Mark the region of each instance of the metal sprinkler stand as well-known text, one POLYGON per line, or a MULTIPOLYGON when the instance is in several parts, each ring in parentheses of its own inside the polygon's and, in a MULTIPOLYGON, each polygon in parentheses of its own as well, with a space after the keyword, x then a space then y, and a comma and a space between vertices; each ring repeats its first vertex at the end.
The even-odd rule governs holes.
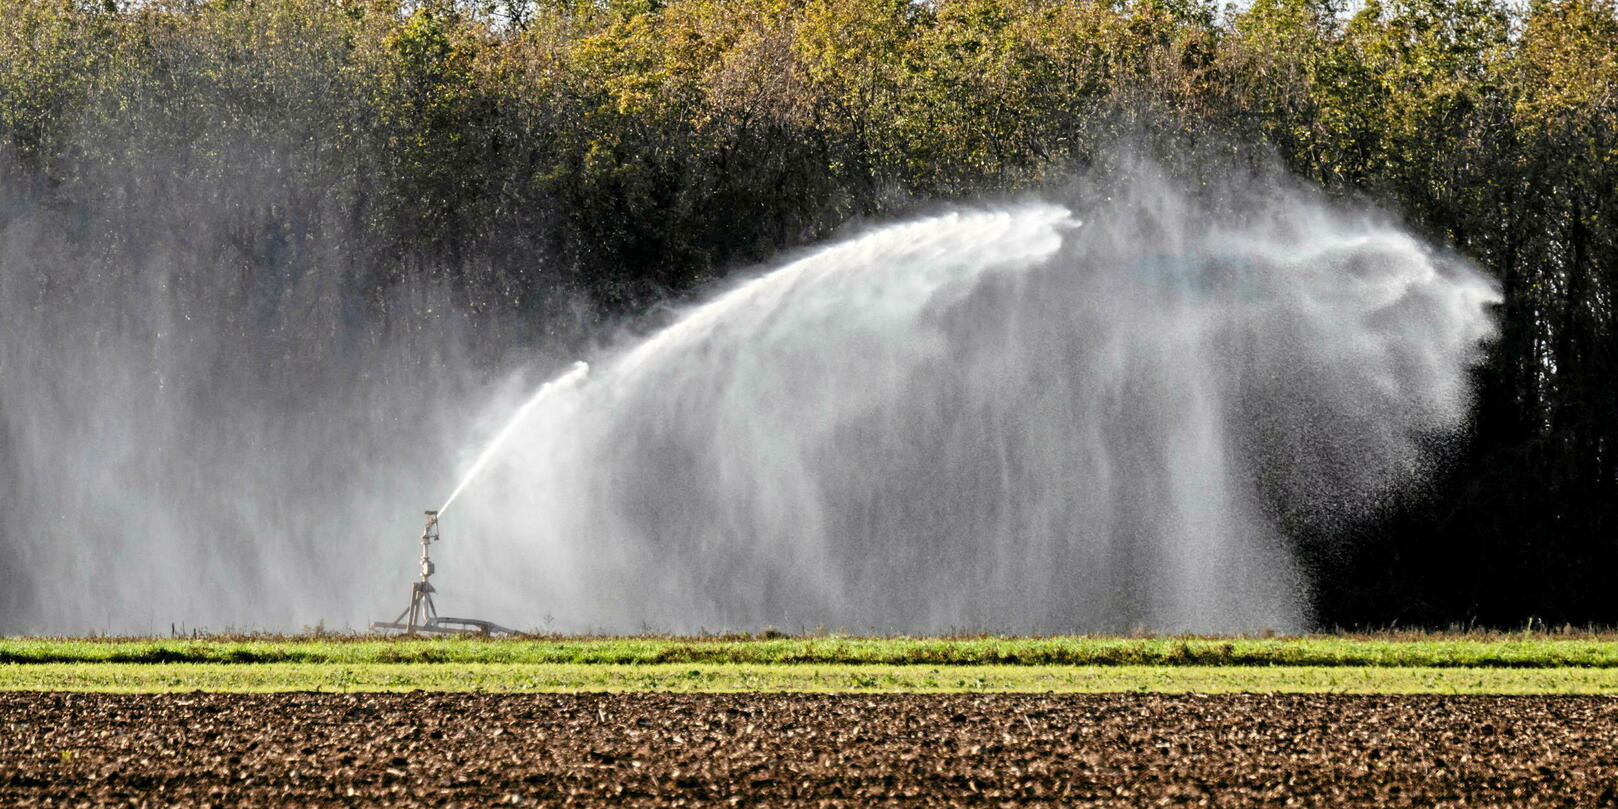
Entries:
POLYGON ((411 604, 392 622, 374 622, 371 626, 372 631, 401 630, 406 634, 428 633, 433 634, 518 634, 514 631, 485 620, 439 616, 432 598, 435 589, 428 580, 436 569, 429 555, 430 544, 440 539, 438 510, 427 510, 424 530, 421 536, 421 579, 412 583, 411 604))

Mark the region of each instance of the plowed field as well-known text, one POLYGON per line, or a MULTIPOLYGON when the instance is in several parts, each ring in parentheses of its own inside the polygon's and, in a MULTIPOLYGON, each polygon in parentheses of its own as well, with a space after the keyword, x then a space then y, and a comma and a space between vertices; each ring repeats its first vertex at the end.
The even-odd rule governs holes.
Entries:
POLYGON ((428 806, 516 804, 852 806, 907 804, 1097 806, 1394 806, 1475 805, 1618 806, 1618 698, 1594 697, 1027 695, 555 694, 66 694, 0 693, 0 805, 347 805, 428 806))

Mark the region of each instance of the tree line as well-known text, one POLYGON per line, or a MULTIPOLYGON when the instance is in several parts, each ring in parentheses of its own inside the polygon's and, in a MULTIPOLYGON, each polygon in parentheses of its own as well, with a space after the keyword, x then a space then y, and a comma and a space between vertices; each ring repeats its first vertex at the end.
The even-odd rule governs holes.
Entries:
POLYGON ((1478 372, 1475 414, 1464 449, 1448 453, 1433 485, 1346 529, 1354 539, 1298 537, 1323 625, 1618 622, 1618 371, 1618 12, 1612 0, 1372 0, 1351 9, 1338 0, 1258 0, 1242 8, 1195 0, 552 0, 535 3, 372 0, 0 0, 0 230, 26 210, 49 210, 67 238, 134 247, 155 228, 185 242, 194 216, 223 222, 220 243, 198 246, 254 277, 309 270, 323 259, 312 245, 338 235, 367 259, 329 268, 347 292, 383 307, 386 290, 419 277, 452 285, 465 312, 521 316, 538 331, 577 337, 592 320, 636 311, 862 218, 880 217, 924 201, 1034 190, 1096 168, 1126 143, 1193 177, 1209 162, 1280 166, 1335 195, 1376 201, 1425 235, 1456 247, 1500 283, 1499 334, 1478 372))

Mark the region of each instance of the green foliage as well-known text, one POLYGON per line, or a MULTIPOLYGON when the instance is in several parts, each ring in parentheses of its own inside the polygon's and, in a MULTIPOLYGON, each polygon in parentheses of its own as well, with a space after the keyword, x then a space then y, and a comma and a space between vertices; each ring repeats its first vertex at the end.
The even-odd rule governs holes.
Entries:
POLYGON ((82 95, 101 61, 95 50, 102 20, 99 15, 70 13, 61 3, 38 2, 33 0, 6 0, 0 7, 6 21, 0 32, 0 141, 18 158, 38 166, 48 163, 59 154, 64 130, 71 125, 75 97, 82 95))

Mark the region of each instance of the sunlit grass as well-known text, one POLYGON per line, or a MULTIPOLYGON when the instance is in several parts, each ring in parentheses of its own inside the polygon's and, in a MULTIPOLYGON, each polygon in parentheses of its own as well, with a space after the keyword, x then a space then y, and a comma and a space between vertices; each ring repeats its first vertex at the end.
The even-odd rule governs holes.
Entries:
POLYGON ((0 690, 131 692, 404 691, 570 692, 578 691, 785 692, 1157 692, 1173 693, 1290 692, 1485 694, 1618 694, 1618 668, 1497 668, 1149 666, 987 666, 744 664, 509 664, 505 663, 373 664, 184 664, 59 663, 0 665, 0 690))
POLYGON ((60 639, 26 638, 0 640, 0 663, 84 663, 391 664, 414 663, 499 664, 769 664, 972 666, 1151 666, 1519 668, 1618 668, 1618 640, 1603 636, 1524 635, 1419 635, 1384 637, 1312 636, 1285 638, 1225 637, 1045 637, 876 638, 837 636, 755 638, 743 637, 448 638, 298 637, 199 639, 60 639))

